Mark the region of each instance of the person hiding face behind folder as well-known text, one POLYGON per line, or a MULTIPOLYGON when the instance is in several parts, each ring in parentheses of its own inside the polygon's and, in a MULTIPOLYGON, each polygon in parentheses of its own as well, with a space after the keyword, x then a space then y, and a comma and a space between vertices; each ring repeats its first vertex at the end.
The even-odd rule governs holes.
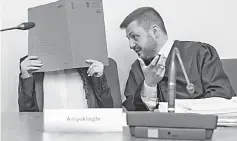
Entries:
POLYGON ((104 72, 104 66, 101 62, 93 60, 85 60, 91 66, 83 68, 76 68, 64 70, 55 71, 47 72, 34 72, 42 67, 43 63, 35 56, 26 56, 20 59, 20 71, 19 77, 18 96, 19 112, 40 112, 44 109, 74 109, 97 108, 113 108, 113 100, 111 94, 110 88, 107 82, 104 72))

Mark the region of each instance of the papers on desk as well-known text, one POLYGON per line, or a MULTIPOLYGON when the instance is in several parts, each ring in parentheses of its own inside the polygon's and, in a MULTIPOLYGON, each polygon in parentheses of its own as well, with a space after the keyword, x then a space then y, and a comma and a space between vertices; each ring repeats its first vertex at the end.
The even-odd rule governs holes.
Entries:
POLYGON ((231 100, 236 103, 237 103, 237 95, 236 97, 232 97, 232 99, 231 100))
POLYGON ((178 106, 178 107, 183 108, 187 111, 196 113, 211 114, 223 114, 237 112, 237 103, 234 102, 234 101, 222 98, 216 97, 212 97, 214 98, 195 99, 176 99, 176 101, 175 101, 178 106))
MULTIPOLYGON (((209 114, 213 114, 218 116, 218 125, 221 126, 237 126, 237 97, 234 97, 230 100, 222 98, 216 97, 211 97, 213 98, 195 99, 176 99, 175 102, 175 112, 180 113, 192 113, 209 114)), ((167 103, 161 103, 159 109, 162 112, 167 112, 167 103)))

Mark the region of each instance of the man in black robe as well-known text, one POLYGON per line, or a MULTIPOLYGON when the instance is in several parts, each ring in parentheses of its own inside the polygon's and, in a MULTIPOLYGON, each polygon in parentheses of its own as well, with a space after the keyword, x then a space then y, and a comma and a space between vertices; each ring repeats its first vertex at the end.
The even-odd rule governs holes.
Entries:
POLYGON ((193 94, 189 93, 186 88, 187 83, 186 81, 180 65, 176 59, 177 82, 176 89, 176 99, 195 99, 213 97, 220 97, 229 99, 236 95, 232 87, 228 78, 223 69, 220 58, 214 47, 206 43, 189 41, 183 41, 173 40, 168 37, 162 17, 159 14, 154 8, 148 7, 141 7, 129 14, 120 25, 120 29, 125 29, 127 37, 129 41, 129 46, 137 53, 139 57, 132 65, 126 85, 124 94, 127 99, 123 102, 123 106, 130 111, 134 110, 139 111, 154 110, 157 106, 159 102, 167 102, 168 98, 168 71, 171 59, 171 54, 175 46, 179 49, 180 55, 182 60, 190 82, 194 84, 195 90, 193 94))

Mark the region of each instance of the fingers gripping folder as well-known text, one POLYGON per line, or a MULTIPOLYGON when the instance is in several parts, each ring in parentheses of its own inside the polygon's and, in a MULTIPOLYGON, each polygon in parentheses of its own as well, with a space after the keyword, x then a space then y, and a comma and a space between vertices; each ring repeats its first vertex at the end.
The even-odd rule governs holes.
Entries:
POLYGON ((132 111, 134 112, 127 112, 126 118, 127 120, 127 124, 129 127, 131 135, 135 137, 146 138, 170 139, 193 140, 200 140, 211 139, 213 134, 214 128, 216 130, 218 117, 215 115, 207 115, 187 113, 172 113, 148 112, 144 111, 140 112, 132 111))

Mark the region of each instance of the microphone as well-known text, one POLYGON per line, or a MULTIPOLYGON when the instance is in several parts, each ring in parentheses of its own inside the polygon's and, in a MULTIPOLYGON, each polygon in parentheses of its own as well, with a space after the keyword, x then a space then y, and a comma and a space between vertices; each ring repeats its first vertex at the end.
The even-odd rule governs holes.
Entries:
POLYGON ((171 58, 171 61, 169 69, 168 88, 169 99, 168 100, 168 112, 174 112, 175 110, 175 106, 176 90, 176 70, 175 57, 177 56, 179 62, 181 67, 187 83, 186 88, 187 91, 191 94, 193 94, 195 90, 195 88, 194 86, 189 80, 186 72, 181 58, 180 55, 180 53, 177 47, 174 47, 171 58))
POLYGON ((35 23, 33 22, 25 22, 15 27, 8 28, 4 29, 1 29, 1 32, 4 31, 17 29, 22 30, 27 30, 32 28, 35 27, 35 23))

